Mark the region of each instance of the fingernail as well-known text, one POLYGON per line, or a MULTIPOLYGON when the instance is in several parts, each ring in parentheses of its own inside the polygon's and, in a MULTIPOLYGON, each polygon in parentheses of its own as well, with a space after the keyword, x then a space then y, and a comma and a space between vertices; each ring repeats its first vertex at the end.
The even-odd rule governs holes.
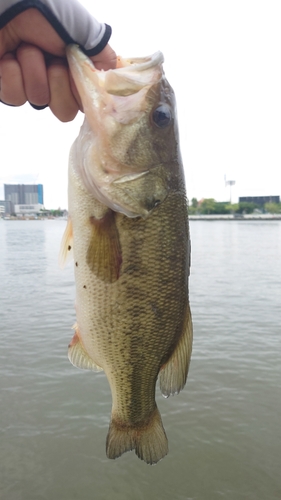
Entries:
POLYGON ((0 100, 0 102, 4 104, 5 105, 13 107, 17 107, 15 105, 6 103, 4 101, 0 100))
POLYGON ((47 106, 48 108, 48 104, 39 106, 40 105, 36 105, 29 102, 30 106, 34 108, 36 110, 42 110, 46 108, 47 106))

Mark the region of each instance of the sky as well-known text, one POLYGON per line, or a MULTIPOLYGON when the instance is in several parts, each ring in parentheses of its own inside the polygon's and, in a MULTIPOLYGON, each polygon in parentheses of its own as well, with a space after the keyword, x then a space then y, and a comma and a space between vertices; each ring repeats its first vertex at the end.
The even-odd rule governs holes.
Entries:
MULTIPOLYGON (((143 0, 139 2, 123 0, 102 0, 95 2, 91 0, 80 1, 99 20, 112 26, 113 32, 110 44, 118 54, 124 57, 146 56, 158 50, 163 52, 165 59, 164 67, 165 73, 176 94, 181 146, 188 199, 214 198, 219 201, 230 200, 230 190, 224 180, 236 180, 231 193, 232 202, 236 202, 239 196, 281 195, 281 0, 172 0, 143 0)), ((0 199, 4 198, 3 183, 43 183, 45 208, 67 208, 67 173, 69 149, 78 133, 84 117, 79 113, 73 123, 61 124, 48 109, 39 112, 34 110, 27 104, 17 109, 0 105, 0 199)))

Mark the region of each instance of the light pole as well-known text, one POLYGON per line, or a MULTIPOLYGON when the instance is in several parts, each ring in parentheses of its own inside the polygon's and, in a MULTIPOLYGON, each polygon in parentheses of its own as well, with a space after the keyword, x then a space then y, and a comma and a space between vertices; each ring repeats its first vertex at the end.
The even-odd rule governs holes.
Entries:
POLYGON ((235 186, 235 180, 225 180, 225 184, 226 186, 229 185, 230 187, 230 205, 232 201, 231 192, 231 188, 234 184, 235 186))

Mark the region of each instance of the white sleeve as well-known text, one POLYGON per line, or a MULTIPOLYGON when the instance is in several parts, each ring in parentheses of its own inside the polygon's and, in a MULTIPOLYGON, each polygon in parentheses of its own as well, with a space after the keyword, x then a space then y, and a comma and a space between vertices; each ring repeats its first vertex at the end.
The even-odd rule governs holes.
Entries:
POLYGON ((26 10, 32 8, 36 8, 45 17, 61 38, 66 44, 75 43, 79 44, 80 46, 88 56, 92 56, 101 52, 108 42, 111 35, 111 30, 110 26, 99 22, 89 14, 87 10, 76 0, 0 0, 0 29, 2 28, 17 15, 26 10))

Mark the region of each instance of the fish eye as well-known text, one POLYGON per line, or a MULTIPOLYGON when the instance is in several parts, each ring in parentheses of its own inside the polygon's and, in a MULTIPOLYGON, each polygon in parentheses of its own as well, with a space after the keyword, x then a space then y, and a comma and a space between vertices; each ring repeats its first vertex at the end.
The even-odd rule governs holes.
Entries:
POLYGON ((153 121, 157 127, 161 128, 165 128, 170 124, 172 117, 171 111, 169 106, 165 104, 160 104, 153 112, 152 117, 153 121))

